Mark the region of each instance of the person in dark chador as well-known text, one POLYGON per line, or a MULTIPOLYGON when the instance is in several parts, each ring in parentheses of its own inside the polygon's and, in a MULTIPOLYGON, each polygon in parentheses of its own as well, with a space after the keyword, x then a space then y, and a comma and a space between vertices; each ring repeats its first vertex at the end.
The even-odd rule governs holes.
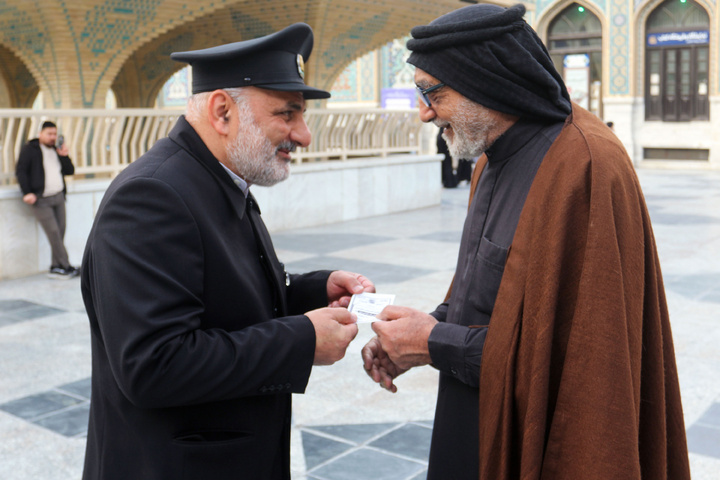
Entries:
POLYGON ((431 315, 403 306, 387 306, 372 325, 377 335, 363 349, 364 367, 375 382, 395 393, 395 378, 412 367, 430 364, 439 370, 439 386, 427 479, 529 480, 690 479, 688 453, 671 330, 656 246, 646 205, 633 165, 621 143, 600 119, 572 102, 563 81, 540 39, 524 20, 525 7, 479 4, 462 8, 412 30, 409 63, 416 67, 415 80, 421 100, 420 118, 441 128, 453 158, 480 157, 473 173, 469 209, 462 235, 454 279, 447 298, 431 315))
POLYGON ((308 145, 312 137, 303 117, 306 99, 328 98, 330 93, 304 85, 304 66, 313 46, 312 29, 302 22, 265 37, 170 56, 193 66, 193 93, 184 116, 179 119, 170 134, 117 176, 105 193, 87 242, 81 277, 82 294, 90 322, 92 350, 92 394, 83 480, 228 480, 233 479, 286 480, 290 477, 291 394, 304 392, 313 365, 329 365, 340 359, 357 332, 356 318, 346 308, 351 294, 374 290, 373 283, 361 275, 339 270, 289 275, 279 261, 251 191, 253 185, 271 186, 287 178, 292 151, 308 145))
POLYGON ((457 169, 453 164, 453 159, 448 148, 447 143, 440 130, 437 135, 436 144, 438 153, 444 156, 441 162, 441 179, 442 183, 445 188, 455 188, 461 181, 470 181, 472 172, 473 159, 461 159, 457 160, 457 169))
POLYGON ((438 133, 436 140, 437 149, 437 153, 443 155, 443 159, 441 162, 441 179, 443 187, 448 188, 455 188, 458 184, 458 180, 453 165, 453 160, 448 149, 446 142, 442 135, 441 129, 438 133))

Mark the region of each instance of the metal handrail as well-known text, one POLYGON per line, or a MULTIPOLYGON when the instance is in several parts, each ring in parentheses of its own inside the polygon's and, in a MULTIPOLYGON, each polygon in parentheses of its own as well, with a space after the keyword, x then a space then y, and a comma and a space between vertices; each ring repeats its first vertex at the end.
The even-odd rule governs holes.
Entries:
MULTIPOLYGON (((59 133, 65 135, 75 167, 75 177, 114 176, 144 153, 158 140, 166 136, 182 113, 178 110, 140 109, 120 109, 108 110, 94 109, 56 110, 0 109, 0 184, 15 183, 15 165, 22 146, 31 138, 35 138, 43 121, 50 120, 57 124, 59 133)), ((304 117, 314 137, 310 147, 298 149, 293 155, 293 162, 330 161, 361 157, 383 157, 398 153, 423 153, 423 125, 414 109, 393 110, 379 109, 309 109, 304 117)))

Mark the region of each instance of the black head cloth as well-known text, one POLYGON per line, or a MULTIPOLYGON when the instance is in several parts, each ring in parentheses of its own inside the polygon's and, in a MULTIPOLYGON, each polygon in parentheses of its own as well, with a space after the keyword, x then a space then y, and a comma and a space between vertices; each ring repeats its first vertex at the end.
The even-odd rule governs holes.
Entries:
POLYGON ((193 78, 192 83, 193 94, 227 88, 253 86, 273 90, 302 92, 306 99, 321 99, 331 97, 329 92, 307 86, 304 82, 304 66, 308 59, 313 47, 313 33, 311 27, 304 23, 296 23, 278 32, 266 36, 195 51, 177 52, 170 54, 173 60, 189 63, 192 67, 193 78))
POLYGON ((415 27, 411 32, 413 39, 408 41, 407 48, 413 52, 407 62, 418 67, 473 101, 494 110, 522 117, 552 120, 564 120, 571 111, 571 105, 568 93, 562 78, 555 68, 546 48, 535 32, 524 20, 525 6, 521 4, 508 8, 486 4, 479 4, 461 8, 438 18, 428 25, 415 27))

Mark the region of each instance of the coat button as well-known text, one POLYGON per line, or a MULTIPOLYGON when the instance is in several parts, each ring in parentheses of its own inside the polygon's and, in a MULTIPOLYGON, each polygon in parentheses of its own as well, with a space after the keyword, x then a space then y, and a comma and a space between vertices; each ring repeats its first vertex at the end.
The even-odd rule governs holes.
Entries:
POLYGON ((456 371, 455 367, 451 367, 451 370, 450 368, 451 373, 455 376, 459 375, 458 374, 457 369, 456 371))

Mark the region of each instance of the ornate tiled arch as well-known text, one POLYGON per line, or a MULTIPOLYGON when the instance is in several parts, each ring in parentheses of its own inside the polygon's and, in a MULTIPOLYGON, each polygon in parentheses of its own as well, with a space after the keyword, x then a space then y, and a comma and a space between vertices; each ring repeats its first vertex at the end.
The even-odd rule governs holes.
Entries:
POLYGON ((74 46, 80 75, 82 103, 86 107, 93 107, 99 100, 99 86, 108 82, 108 77, 116 75, 122 64, 122 57, 129 57, 128 48, 136 49, 144 38, 153 38, 173 28, 176 23, 181 24, 222 6, 227 0, 217 0, 208 6, 203 2, 199 3, 193 2, 174 6, 176 10, 174 14, 158 20, 158 6, 164 3, 160 0, 108 0, 88 7, 83 16, 82 29, 76 29, 71 14, 76 2, 69 0, 59 0, 59 4, 62 9, 74 46), (90 84, 86 84, 85 72, 90 73, 90 84))
POLYGON ((536 7, 538 14, 542 13, 544 15, 546 14, 546 10, 549 8, 557 13, 572 3, 578 3, 584 6, 589 7, 602 12, 606 11, 607 0, 575 1, 577 0, 568 1, 545 0, 536 0, 536 7), (559 5, 563 5, 562 6, 558 8, 559 5))
POLYGON ((546 32, 550 22, 560 11, 572 3, 577 3, 591 10, 598 18, 602 24, 603 38, 603 49, 605 53, 603 57, 603 84, 606 92, 612 95, 628 95, 630 91, 631 59, 630 40, 630 22, 628 21, 632 7, 631 0, 584 1, 570 0, 565 0, 558 2, 551 2, 541 1, 544 5, 544 10, 541 15, 539 25, 544 25, 543 31, 546 32))
MULTIPOLYGON (((231 41, 253 37, 276 30, 296 21, 306 21, 316 30, 316 47, 308 65, 308 80, 321 88, 330 88, 334 80, 351 61, 407 33, 412 26, 426 23, 445 12, 464 6, 456 0, 436 0, 432 2, 413 0, 293 0, 286 2, 271 0, 86 0, 79 2, 68 0, 0 0, 0 43, 20 58, 54 106, 99 106, 103 104, 104 92, 126 67, 155 88, 154 82, 172 75, 172 68, 145 58, 151 51, 156 51, 156 58, 166 54, 165 34, 218 12, 237 11, 232 28, 224 23, 222 32, 212 24, 199 22, 194 29, 234 35, 231 41)), ((642 82, 642 60, 644 56, 644 21, 650 8, 660 0, 580 0, 576 1, 593 12, 603 24, 603 87, 607 95, 624 96, 636 95, 642 82)), ((572 0, 537 0, 528 3, 527 18, 534 24, 542 37, 551 18, 572 0)), ((719 88, 718 45, 711 44, 711 92, 717 96, 719 88)), ((718 39, 718 0, 697 0, 712 14, 711 37, 718 39)), ((497 0, 497 4, 510 5, 514 0, 497 0)))
MULTIPOLYGON (((36 8, 32 13, 0 0, 0 9, 2 13, 0 17, 0 43, 16 55, 21 58, 32 75, 45 83, 53 103, 59 104, 59 74, 56 54, 46 19, 44 10, 36 8)), ((39 2, 36 0, 33 2, 37 8, 39 2)))
POLYGON ((0 44, 0 82, 0 108, 30 108, 39 90, 39 88, 33 76, 22 61, 11 51, 0 44))
POLYGON ((611 53, 603 55, 603 84, 605 91, 611 94, 619 94, 617 86, 622 90, 627 87, 629 76, 629 48, 625 41, 625 51, 619 48, 613 48, 613 26, 606 13, 607 5, 605 1, 563 0, 551 2, 543 2, 544 9, 538 15, 536 31, 547 42, 549 26, 556 16, 571 4, 576 3, 590 10, 600 21, 602 28, 603 51, 611 53), (617 76, 620 80, 615 80, 617 76))

